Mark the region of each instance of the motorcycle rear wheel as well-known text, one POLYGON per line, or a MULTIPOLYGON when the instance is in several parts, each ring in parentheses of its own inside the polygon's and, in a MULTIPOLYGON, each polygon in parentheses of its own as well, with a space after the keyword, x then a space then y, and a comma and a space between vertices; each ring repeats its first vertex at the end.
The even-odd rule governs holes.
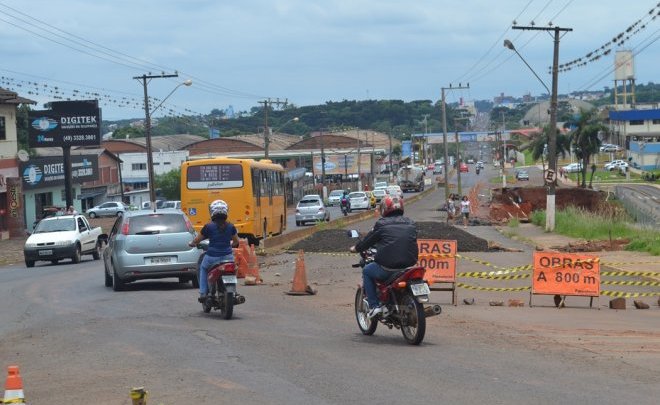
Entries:
POLYGON ((223 307, 221 310, 223 317, 223 318, 227 320, 231 318, 233 314, 234 300, 234 293, 232 292, 225 292, 224 297, 223 307))
POLYGON ((355 311, 357 323, 359 328, 364 335, 373 335, 377 329, 378 323, 376 319, 371 319, 367 317, 368 312, 368 308, 364 301, 366 297, 363 292, 363 288, 358 288, 356 292, 355 301, 355 311))
POLYGON ((424 338, 426 325, 426 317, 423 306, 410 294, 405 294, 402 299, 401 312, 401 330, 404 338, 410 345, 419 345, 424 338))

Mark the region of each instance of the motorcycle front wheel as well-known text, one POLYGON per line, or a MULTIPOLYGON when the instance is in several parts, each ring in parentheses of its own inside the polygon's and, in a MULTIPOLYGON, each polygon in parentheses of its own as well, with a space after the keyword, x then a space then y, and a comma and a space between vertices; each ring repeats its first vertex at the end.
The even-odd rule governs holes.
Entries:
POLYGON ((416 300, 411 294, 405 294, 402 299, 401 312, 401 330, 404 338, 410 345, 419 345, 424 338, 426 325, 426 314, 425 316, 423 305, 416 300))
POLYGON ((225 292, 224 297, 223 307, 221 310, 224 319, 231 319, 231 318, 233 314, 234 300, 234 295, 236 295, 232 292, 225 292))
POLYGON ((365 301, 366 297, 364 293, 362 288, 358 288, 356 292, 355 301, 355 313, 357 322, 359 328, 364 335, 373 335, 375 332, 379 322, 375 319, 370 319, 367 315, 369 310, 367 305, 365 301))

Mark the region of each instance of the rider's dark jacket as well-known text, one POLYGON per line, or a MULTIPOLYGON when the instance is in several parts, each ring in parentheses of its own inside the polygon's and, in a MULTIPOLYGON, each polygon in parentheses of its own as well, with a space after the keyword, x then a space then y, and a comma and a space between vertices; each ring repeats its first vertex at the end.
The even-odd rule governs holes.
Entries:
POLYGON ((375 224, 373 229, 369 232, 363 240, 357 243, 355 247, 356 251, 360 252, 372 247, 378 249, 374 260, 386 270, 400 270, 414 265, 417 261, 418 256, 417 235, 417 231, 414 221, 404 216, 399 215, 380 218, 375 224))

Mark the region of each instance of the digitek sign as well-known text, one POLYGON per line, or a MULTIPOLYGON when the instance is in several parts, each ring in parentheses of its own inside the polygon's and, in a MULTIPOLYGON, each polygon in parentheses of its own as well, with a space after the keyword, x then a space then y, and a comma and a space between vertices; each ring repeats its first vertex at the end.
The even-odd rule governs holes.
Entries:
POLYGON ((33 111, 29 113, 29 134, 28 143, 30 147, 53 147, 76 146, 95 146, 100 145, 101 135, 101 114, 97 102, 92 101, 56 102, 51 103, 53 110, 33 111))
MULTIPOLYGON (((32 158, 27 162, 22 162, 19 167, 19 174, 22 178, 23 190, 28 190, 64 185, 64 166, 63 159, 60 155, 59 157, 50 157, 32 158)), ((98 155, 71 155, 71 173, 73 182, 79 184, 84 182, 98 180, 99 176, 98 169, 98 155)))

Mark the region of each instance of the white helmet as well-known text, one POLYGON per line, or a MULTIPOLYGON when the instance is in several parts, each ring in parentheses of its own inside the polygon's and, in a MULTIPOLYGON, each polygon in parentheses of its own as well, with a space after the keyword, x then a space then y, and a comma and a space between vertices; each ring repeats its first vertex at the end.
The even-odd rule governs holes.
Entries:
POLYGON ((210 204, 209 208, 211 216, 211 218, 213 218, 218 215, 223 215, 227 216, 229 208, 226 202, 222 200, 215 200, 210 204))

